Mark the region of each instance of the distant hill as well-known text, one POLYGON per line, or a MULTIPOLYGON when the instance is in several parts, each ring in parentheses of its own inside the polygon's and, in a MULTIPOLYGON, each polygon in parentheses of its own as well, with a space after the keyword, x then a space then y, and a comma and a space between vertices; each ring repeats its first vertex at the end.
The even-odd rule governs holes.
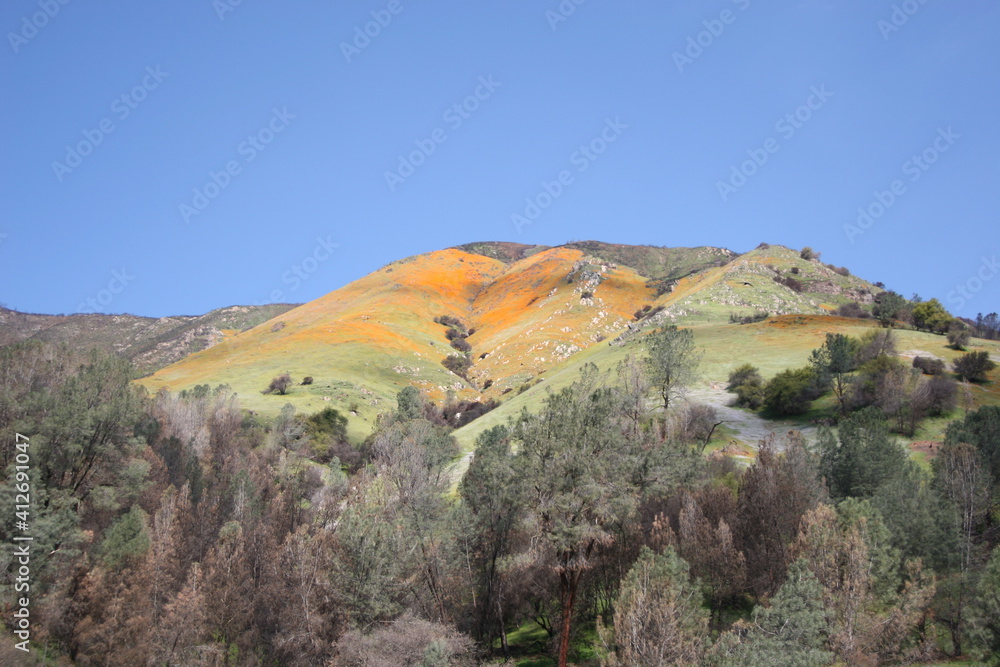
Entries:
POLYGON ((0 308, 0 346, 28 339, 70 344, 74 349, 98 348, 119 354, 132 360, 142 373, 150 373, 194 353, 208 348, 243 330, 248 329, 294 308, 295 304, 273 304, 261 306, 236 306, 218 309, 201 316, 181 316, 153 318, 124 315, 86 314, 64 315, 36 315, 0 308))
POLYGON ((288 401, 307 413, 331 405, 352 413, 352 428, 363 434, 402 386, 413 384, 440 401, 450 392, 465 400, 504 399, 591 346, 623 341, 646 326, 669 322, 684 324, 728 324, 731 313, 753 313, 826 315, 849 301, 870 305, 878 287, 780 246, 762 246, 744 255, 715 247, 671 248, 620 245, 586 241, 551 247, 483 241, 398 260, 346 286, 172 364, 142 381, 152 392, 163 387, 178 390, 201 384, 229 384, 238 392, 245 407, 274 414, 288 401), (459 353, 449 340, 461 328, 471 364, 464 378, 441 365, 446 356, 459 353), (309 375, 313 383, 294 386, 287 396, 261 395, 271 378, 286 371, 298 382, 309 375), (460 324, 455 328, 437 322, 443 315, 460 324))

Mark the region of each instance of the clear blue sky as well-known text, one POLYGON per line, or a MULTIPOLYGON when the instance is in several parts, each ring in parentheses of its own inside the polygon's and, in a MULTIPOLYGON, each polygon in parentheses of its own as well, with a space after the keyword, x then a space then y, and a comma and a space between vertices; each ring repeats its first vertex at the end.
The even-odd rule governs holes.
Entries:
POLYGON ((1 126, 0 301, 17 310, 62 314, 88 308, 145 315, 196 314, 231 304, 310 300, 401 257, 477 240, 505 240, 553 245, 583 239, 671 246, 715 245, 745 252, 763 241, 822 250, 824 259, 910 295, 937 297, 959 315, 1000 310, 1000 277, 991 262, 1000 252, 1000 4, 980 1, 716 0, 704 2, 569 0, 495 2, 384 0, 362 2, 166 1, 9 0, 0 7, 1 126), (857 227, 859 206, 881 215, 857 227), (415 150, 417 166, 399 165, 415 150), (511 217, 534 217, 519 229, 511 217), (547 207, 532 211, 525 198, 547 207))

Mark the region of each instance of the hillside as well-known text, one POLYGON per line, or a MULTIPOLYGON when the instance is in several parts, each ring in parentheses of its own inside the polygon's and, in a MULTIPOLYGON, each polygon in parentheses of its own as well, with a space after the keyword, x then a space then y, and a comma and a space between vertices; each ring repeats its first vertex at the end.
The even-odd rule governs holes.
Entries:
POLYGON ((646 326, 668 321, 696 325, 728 323, 730 313, 766 310, 774 314, 799 313, 821 315, 848 301, 870 302, 877 288, 861 279, 836 273, 818 262, 800 259, 798 252, 777 246, 762 247, 742 255, 720 248, 666 248, 618 245, 587 241, 552 247, 504 243, 475 243, 398 260, 346 286, 158 371, 142 383, 151 390, 188 388, 198 384, 228 384, 238 392, 245 407, 272 415, 288 402, 307 413, 332 405, 352 414, 352 434, 361 438, 401 387, 413 383, 438 401, 450 392, 469 400, 505 399, 587 349, 623 341, 646 326), (469 333, 471 367, 463 378, 442 366, 442 359, 457 352, 449 345, 448 327, 434 321, 442 315, 457 319, 469 333), (295 385, 286 396, 262 395, 271 378, 287 371, 297 383, 309 375, 315 380, 310 386, 295 385), (799 290, 773 281, 794 276, 799 290))
POLYGON ((55 343, 67 343, 79 350, 97 348, 118 354, 133 361, 141 373, 150 373, 175 362, 195 352, 208 348, 237 333, 281 314, 294 307, 294 304, 273 304, 261 306, 234 306, 215 310, 201 316, 178 316, 154 318, 125 315, 85 314, 63 315, 36 315, 0 308, 0 346, 31 339, 55 343))

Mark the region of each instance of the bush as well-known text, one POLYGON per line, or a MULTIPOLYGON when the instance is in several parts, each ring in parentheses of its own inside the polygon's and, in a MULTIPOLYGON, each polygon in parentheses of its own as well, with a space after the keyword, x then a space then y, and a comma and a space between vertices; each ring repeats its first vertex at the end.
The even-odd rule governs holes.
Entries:
POLYGON ((727 391, 733 391, 740 386, 749 383, 762 384, 762 378, 757 368, 748 363, 739 367, 731 372, 728 379, 727 391))
POLYGON ((287 372, 272 379, 267 389, 262 392, 266 395, 271 394, 285 395, 289 387, 293 383, 292 379, 287 372))
POLYGON ((451 341, 451 347, 463 353, 470 352, 472 348, 470 344, 463 338, 456 338, 451 341))
POLYGON ((458 354, 451 354, 440 362, 444 367, 455 374, 465 378, 468 370, 472 364, 471 360, 467 356, 458 354))
POLYGON ((835 314, 842 317, 861 319, 871 318, 871 314, 863 308, 859 303, 851 301, 838 307, 835 314))
POLYGON ((815 252, 812 248, 807 246, 802 249, 800 253, 801 258, 807 261, 818 260, 822 253, 815 252))
POLYGON ((736 405, 748 408, 752 410, 757 410, 764 404, 765 396, 765 389, 763 384, 746 383, 738 386, 734 390, 737 396, 736 405))
POLYGON ((921 370, 924 374, 931 375, 937 375, 943 373, 945 370, 945 362, 939 359, 918 356, 913 359, 913 367, 921 370))
POLYGON ((795 275, 798 275, 800 272, 800 268, 796 266, 792 266, 794 267, 791 267, 790 272, 795 275))
POLYGON ((953 411, 957 404, 957 383, 952 379, 944 375, 935 375, 927 381, 928 405, 928 414, 935 416, 945 415, 953 411))
POLYGON ((311 376, 307 376, 302 380, 301 385, 309 385, 313 384, 314 380, 315 379, 311 376))
POLYGON ((730 313, 729 319, 730 323, 739 324, 750 324, 760 322, 766 320, 770 315, 770 313, 766 311, 757 311, 753 313, 745 315, 740 313, 730 313))
POLYGON ((969 331, 963 327, 958 327, 952 326, 947 335, 947 339, 951 347, 957 350, 964 351, 967 344, 968 344, 970 337, 969 331))
POLYGON ((764 394, 763 405, 768 412, 776 416, 795 415, 804 413, 808 410, 814 394, 817 377, 812 368, 805 367, 800 369, 783 371, 770 380, 764 388, 764 394))
POLYGON ((996 364, 990 359, 988 351, 980 351, 978 352, 970 352, 964 355, 954 362, 953 365, 956 374, 962 379, 974 382, 978 382, 986 380, 986 374, 996 368, 996 364))
POLYGON ((804 287, 802 283, 795 278, 787 277, 781 277, 775 276, 773 279, 776 283, 781 284, 789 288, 798 293, 804 292, 804 287))
POLYGON ((465 328, 462 322, 457 318, 446 315, 433 318, 435 323, 444 325, 449 327, 463 329, 465 328))
POLYGON ((584 291, 582 292, 581 293, 581 299, 589 299, 593 297, 593 292, 589 291, 584 291))

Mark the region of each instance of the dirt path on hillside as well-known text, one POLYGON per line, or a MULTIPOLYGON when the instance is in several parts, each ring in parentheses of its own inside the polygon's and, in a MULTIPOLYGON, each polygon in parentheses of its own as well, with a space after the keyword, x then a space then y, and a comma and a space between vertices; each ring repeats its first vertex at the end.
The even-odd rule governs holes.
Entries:
MULTIPOLYGON (((776 433, 779 437, 776 442, 779 449, 783 447, 783 435, 790 430, 800 430, 808 444, 814 444, 818 436, 818 428, 814 426, 805 426, 782 420, 768 420, 755 413, 731 407, 729 403, 733 401, 733 394, 725 391, 722 385, 714 384, 710 386, 702 386, 688 392, 687 400, 696 403, 709 404, 716 409, 719 420, 723 421, 725 426, 737 432, 736 438, 745 444, 756 449, 760 440, 767 438, 772 433, 776 433)), ((469 452, 456 461, 449 472, 455 488, 467 470, 475 452, 469 452)))
MULTIPOLYGON (((819 430, 814 426, 804 426, 783 420, 768 420, 754 413, 729 406, 734 397, 720 385, 713 384, 712 386, 702 386, 688 392, 687 399, 692 402, 708 404, 716 408, 719 420, 723 421, 725 426, 737 432, 737 438, 747 445, 756 448, 759 441, 774 433, 780 436, 791 430, 799 430, 809 444, 815 442, 819 430)), ((782 443, 780 438, 777 443, 780 447, 782 443)))

